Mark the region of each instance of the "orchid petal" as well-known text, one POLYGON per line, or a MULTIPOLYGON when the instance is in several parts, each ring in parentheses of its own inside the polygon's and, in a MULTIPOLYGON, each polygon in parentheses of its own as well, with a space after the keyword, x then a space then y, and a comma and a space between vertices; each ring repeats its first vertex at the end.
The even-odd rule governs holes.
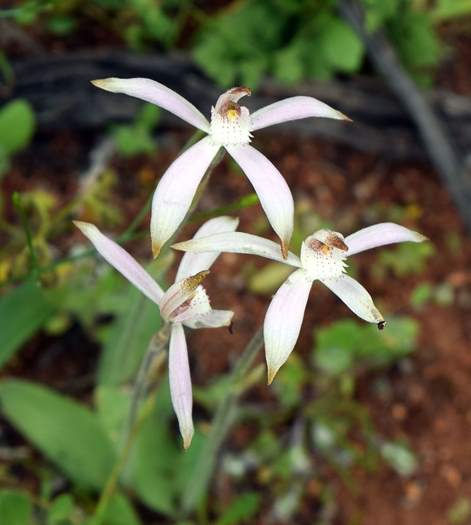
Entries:
POLYGON ((380 223, 362 229, 346 237, 345 242, 349 248, 348 252, 348 256, 381 246, 391 244, 409 241, 419 243, 428 239, 419 233, 394 223, 380 223))
POLYGON ((262 206, 271 225, 281 241, 283 255, 286 256, 293 230, 294 206, 292 194, 284 178, 274 165, 262 154, 248 144, 241 145, 227 145, 226 149, 240 166, 251 182, 260 200, 262 206))
POLYGON ((162 317, 173 322, 183 311, 183 307, 188 308, 189 304, 196 294, 200 284, 208 274, 210 271, 204 271, 189 277, 175 283, 166 291, 161 301, 160 309, 162 317))
POLYGON ((194 432, 192 416, 192 407, 193 403, 192 394, 192 387, 188 356, 187 346, 183 326, 179 323, 172 324, 169 348, 169 379, 172 404, 178 420, 180 432, 183 439, 183 445, 186 450, 190 446, 194 432))
POLYGON ((264 335, 268 373, 268 385, 272 382, 279 368, 286 362, 298 339, 310 290, 313 282, 308 279, 303 269, 294 272, 277 291, 270 304, 264 322, 264 335))
POLYGON ((185 324, 189 327, 194 329, 207 328, 217 328, 221 327, 230 326, 231 324, 234 313, 228 310, 212 310, 204 314, 201 314, 194 316, 186 321, 185 320, 185 324))
POLYGON ((183 97, 174 91, 160 83, 150 79, 142 78, 130 78, 126 79, 118 78, 107 78, 92 81, 93 85, 109 92, 126 94, 156 105, 170 112, 203 131, 208 132, 210 127, 208 120, 196 107, 183 97))
POLYGON ((160 180, 153 196, 151 226, 152 248, 155 258, 159 254, 162 246, 175 232, 185 217, 190 207, 198 186, 220 146, 213 144, 210 137, 206 137, 195 144, 178 157, 170 166, 160 180))
POLYGON ((228 232, 216 234, 206 237, 195 239, 174 244, 172 248, 183 251, 189 251, 194 253, 215 252, 239 253, 244 254, 256 255, 288 264, 295 267, 300 267, 301 265, 299 258, 289 251, 285 260, 280 253, 279 245, 272 241, 255 235, 241 232, 228 232))
POLYGON ((273 125, 285 122, 312 117, 319 117, 343 120, 350 120, 348 117, 324 103, 312 97, 304 96, 297 96, 284 99, 264 107, 258 110, 251 115, 251 119, 252 125, 250 131, 254 131, 260 129, 273 125))
POLYGON ((100 232, 98 228, 92 224, 80 221, 74 221, 74 223, 81 231, 93 244, 102 257, 153 302, 159 305, 164 295, 163 291, 155 281, 137 261, 120 246, 100 232))
MULTIPOLYGON (((219 252, 195 253, 187 252, 182 258, 177 272, 176 281, 180 280, 184 278, 209 269, 219 255, 219 252)), ((240 219, 227 216, 221 216, 207 221, 200 227, 193 237, 194 239, 209 236, 216 233, 233 232, 237 227, 240 219)))
POLYGON ((374 304, 371 296, 363 286, 350 276, 344 274, 337 278, 321 279, 321 282, 331 290, 335 294, 358 316, 364 320, 371 323, 376 323, 381 329, 384 324, 384 318, 374 304))

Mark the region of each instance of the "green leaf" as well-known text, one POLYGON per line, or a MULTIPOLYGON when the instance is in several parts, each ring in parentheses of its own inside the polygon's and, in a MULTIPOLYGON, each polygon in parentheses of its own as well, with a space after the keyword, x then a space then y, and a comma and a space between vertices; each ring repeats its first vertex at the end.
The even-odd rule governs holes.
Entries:
POLYGON ((29 281, 12 290, 0 299, 0 366, 4 365, 39 328, 41 328, 52 315, 54 310, 53 306, 47 301, 41 289, 36 283, 29 281))
POLYGON ((69 518, 72 513, 74 509, 74 500, 70 494, 63 494, 54 499, 48 511, 48 525, 63 525, 63 522, 69 518))
POLYGON ((471 0, 438 0, 434 9, 430 12, 432 19, 436 22, 442 22, 454 18, 466 16, 471 14, 471 0))
POLYGON ((29 143, 33 135, 35 128, 35 115, 29 103, 21 99, 17 99, 7 104, 0 109, 0 144, 5 154, 9 156, 25 148, 29 143))
POLYGON ((418 332, 418 323, 411 318, 396 318, 388 321, 384 330, 380 331, 374 326, 357 322, 353 320, 343 320, 332 323, 329 327, 315 331, 316 345, 314 356, 315 364, 328 373, 335 375, 341 374, 359 364, 366 364, 372 367, 384 366, 401 358, 414 350, 418 332))
POLYGON ((38 449, 54 463, 73 481, 78 485, 87 488, 100 489, 106 480, 115 460, 112 444, 104 432, 95 414, 75 401, 58 394, 42 386, 20 380, 8 380, 0 383, 0 401, 3 413, 13 426, 35 445, 38 449))
POLYGON ((360 68, 364 53, 364 48, 362 43, 352 28, 342 20, 332 17, 328 23, 323 26, 320 38, 320 45, 322 52, 334 69, 346 72, 355 72, 360 68))
POLYGON ((381 449, 381 453, 383 457, 396 472, 402 476, 409 477, 417 470, 418 464, 416 457, 406 446, 400 443, 390 442, 382 445, 381 449))
POLYGON ((123 494, 118 492, 113 495, 107 508, 105 513, 103 525, 140 525, 140 521, 135 510, 127 497, 123 494))
POLYGON ((246 523, 254 518, 260 507, 261 502, 261 498, 259 494, 254 492, 244 492, 235 499, 223 513, 216 523, 216 525, 235 525, 241 523, 246 523))
POLYGON ((32 516, 32 505, 27 495, 22 492, 13 490, 0 490, 0 523, 7 525, 30 525, 32 516))

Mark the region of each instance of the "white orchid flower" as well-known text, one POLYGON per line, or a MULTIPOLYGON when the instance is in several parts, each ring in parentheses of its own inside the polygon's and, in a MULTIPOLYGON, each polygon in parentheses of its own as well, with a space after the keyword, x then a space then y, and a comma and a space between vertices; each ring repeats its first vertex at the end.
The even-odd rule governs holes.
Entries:
MULTIPOLYGON (((194 430, 192 416, 192 387, 186 342, 183 325, 194 329, 230 326, 233 315, 232 311, 212 309, 206 291, 200 284, 219 254, 215 252, 200 254, 185 254, 180 263, 175 282, 165 293, 159 285, 136 260, 119 245, 101 233, 97 227, 89 223, 74 220, 74 223, 93 244, 97 250, 108 262, 145 295, 159 307, 162 318, 171 324, 171 331, 169 349, 169 378, 172 402, 178 421, 185 449, 190 446, 194 430)), ((223 232, 228 233, 237 229, 238 219, 227 217, 218 217, 204 223, 195 235, 194 239, 223 232)))
POLYGON ((272 241, 250 234, 239 232, 221 233, 175 244, 173 248, 194 253, 226 252, 252 254, 283 262, 297 268, 277 291, 268 308, 264 323, 264 335, 269 385, 289 356, 297 342, 309 294, 314 281, 319 280, 335 294, 358 316, 368 322, 377 324, 380 329, 384 328, 385 320, 374 304, 370 295, 362 285, 345 273, 347 257, 379 246, 407 241, 420 242, 427 240, 425 236, 393 223, 381 223, 363 229, 345 238, 340 233, 321 229, 305 239, 302 245, 300 258, 288 251, 286 261, 280 256, 277 244, 272 241))
POLYGON ((209 135, 187 150, 172 163, 160 180, 153 196, 151 226, 152 248, 155 258, 160 252, 161 248, 177 229, 187 213, 197 189, 205 173, 221 147, 225 148, 245 173, 256 191, 269 222, 280 239, 282 254, 286 256, 293 230, 293 198, 285 179, 269 160, 250 145, 252 132, 272 125, 309 117, 320 117, 349 120, 346 116, 320 101, 308 96, 296 96, 273 103, 250 114, 247 108, 238 104, 241 98, 252 93, 247 87, 234 87, 220 96, 212 109, 210 122, 194 105, 169 88, 153 80, 142 78, 108 78, 91 81, 95 86, 114 93, 123 93, 157 105, 167 110, 209 135))

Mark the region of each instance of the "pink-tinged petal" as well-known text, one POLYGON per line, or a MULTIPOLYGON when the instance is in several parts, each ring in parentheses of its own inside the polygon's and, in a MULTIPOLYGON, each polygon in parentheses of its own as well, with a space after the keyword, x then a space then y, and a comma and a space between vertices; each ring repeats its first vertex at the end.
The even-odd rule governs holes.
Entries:
POLYGON ((187 347, 184 330, 180 323, 176 323, 172 325, 169 349, 169 379, 172 404, 178 420, 180 432, 183 439, 183 445, 186 450, 190 446, 194 432, 192 416, 192 407, 193 403, 192 392, 192 387, 187 347))
POLYGON ((409 241, 418 243, 428 239, 419 233, 394 223, 380 223, 360 230, 346 237, 345 242, 349 248, 348 252, 348 256, 370 249, 385 245, 409 241))
POLYGON ((327 279, 321 279, 321 282, 325 285, 335 294, 358 316, 362 319, 368 322, 377 324, 379 328, 383 328, 384 324, 384 318, 374 304, 372 298, 365 288, 354 279, 344 273, 343 275, 337 278, 327 279))
POLYGON ((194 316, 183 323, 193 329, 226 327, 231 325, 234 313, 232 311, 224 310, 212 310, 207 313, 194 316))
POLYGON ((271 225, 281 241, 282 251, 285 258, 288 250, 293 230, 294 206, 292 194, 284 178, 274 165, 262 154, 248 144, 234 146, 230 145, 226 146, 228 152, 240 166, 251 182, 260 200, 262 206, 271 225))
POLYGON ((298 339, 310 290, 313 282, 308 279, 303 269, 301 269, 294 272, 277 291, 270 304, 264 322, 264 334, 266 357, 268 372, 268 385, 272 382, 279 368, 286 362, 298 339))
MULTIPOLYGON (((205 270, 209 269, 220 254, 217 252, 209 252, 196 254, 188 252, 184 254, 179 266, 176 278, 177 281, 205 270)), ((193 238, 195 239, 209 236, 217 233, 232 232, 236 230, 240 219, 227 216, 221 216, 207 221, 198 229, 193 238)))
POLYGON ((170 321, 173 321, 179 317, 190 305, 192 300, 197 293, 201 283, 209 273, 209 271, 204 271, 192 276, 191 276, 175 283, 166 291, 161 301, 160 307, 160 311, 163 318, 170 321))
POLYGON ((119 245, 101 233, 97 227, 92 224, 80 221, 73 222, 92 243, 105 260, 117 270, 137 288, 152 301, 159 305, 164 295, 163 291, 155 281, 133 257, 129 254, 119 245))
POLYGON ((153 255, 157 257, 163 245, 175 232, 185 217, 188 211, 199 184, 220 147, 213 144, 210 137, 206 137, 195 144, 178 157, 170 166, 160 180, 154 194, 152 204, 151 231, 153 255))
POLYGON ((227 232, 182 242, 171 245, 174 249, 196 253, 215 252, 239 253, 244 254, 256 255, 288 264, 295 267, 300 267, 301 265, 299 258, 289 251, 285 260, 280 251, 279 245, 272 241, 255 235, 241 232, 227 232))
POLYGON ((156 105, 163 108, 203 131, 208 132, 210 126, 208 120, 196 107, 183 97, 174 91, 160 83, 150 79, 142 78, 131 78, 127 79, 117 78, 105 78, 91 81, 93 85, 109 92, 125 94, 145 101, 156 105))
POLYGON ((264 107, 255 112, 251 116, 252 125, 250 130, 253 131, 277 124, 290 121, 312 117, 319 117, 343 120, 350 120, 348 117, 324 103, 312 97, 304 96, 297 96, 284 99, 264 107))

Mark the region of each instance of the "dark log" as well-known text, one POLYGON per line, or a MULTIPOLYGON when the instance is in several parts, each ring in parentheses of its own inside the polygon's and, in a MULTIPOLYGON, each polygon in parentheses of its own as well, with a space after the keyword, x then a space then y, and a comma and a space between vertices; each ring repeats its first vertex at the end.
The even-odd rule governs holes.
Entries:
MULTIPOLYGON (((10 86, 0 83, 0 101, 23 96, 31 102, 37 114, 42 129, 101 128, 113 122, 131 120, 142 102, 130 97, 103 92, 89 84, 91 79, 113 76, 154 78, 179 92, 207 114, 221 91, 187 57, 179 55, 140 55, 114 50, 36 56, 13 61, 14 84, 10 86)), ((354 120, 354 124, 320 119, 310 119, 270 128, 259 133, 298 134, 303 136, 337 141, 359 150, 380 155, 392 160, 426 160, 427 156, 413 123, 407 112, 380 80, 369 78, 356 78, 340 82, 314 82, 292 88, 285 88, 266 81, 245 104, 254 109, 283 97, 301 93, 314 96, 341 110, 354 120)), ((440 116, 447 122, 459 148, 465 151, 471 150, 471 100, 448 92, 432 91, 427 98, 440 116)), ((163 111, 162 126, 187 126, 187 124, 163 111)))
POLYGON ((470 148, 459 144, 460 133, 458 129, 453 130, 449 123, 424 96, 402 66, 397 56, 394 48, 382 30, 371 32, 366 29, 365 22, 365 16, 362 3, 357 0, 341 0, 339 4, 340 11, 353 28, 364 43, 371 63, 387 84, 406 110, 415 124, 422 143, 444 184, 447 188, 467 228, 471 233, 471 173, 469 159, 470 148))

